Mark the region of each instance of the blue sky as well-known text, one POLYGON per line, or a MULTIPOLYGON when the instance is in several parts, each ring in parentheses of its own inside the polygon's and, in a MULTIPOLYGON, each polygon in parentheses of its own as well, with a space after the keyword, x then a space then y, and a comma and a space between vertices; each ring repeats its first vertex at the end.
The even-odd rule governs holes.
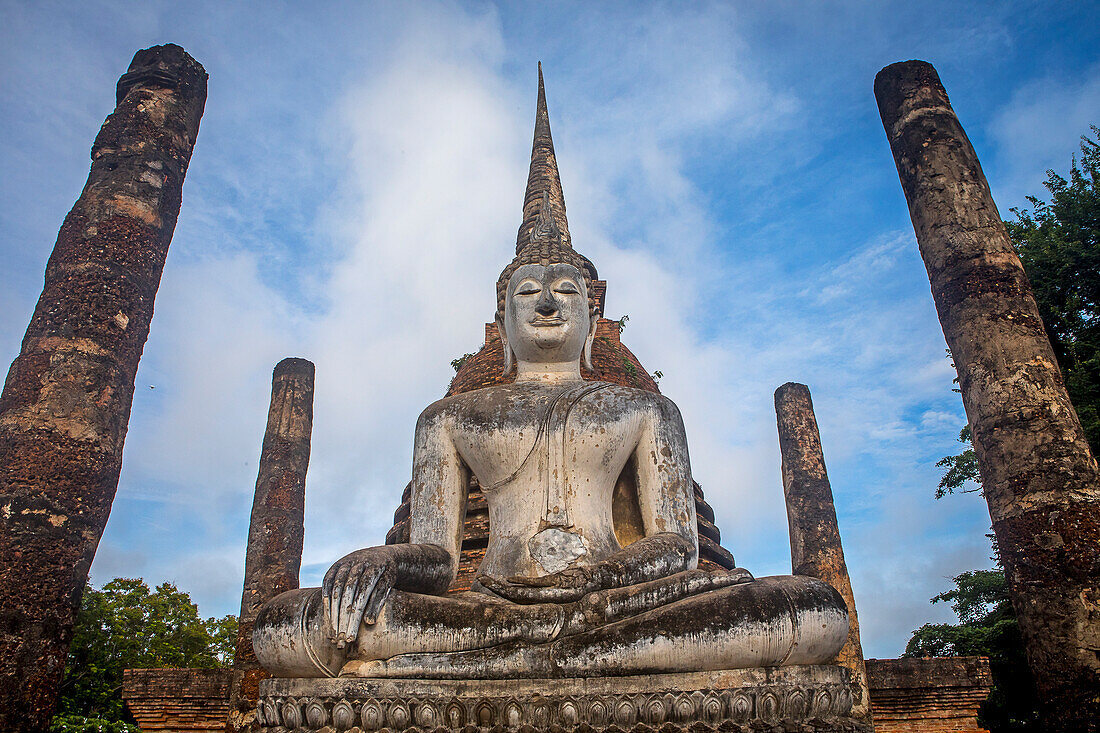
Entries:
POLYGON ((534 113, 536 60, 543 61, 551 118, 574 242, 608 281, 607 314, 631 316, 623 338, 684 412, 694 471, 715 510, 725 545, 756 575, 790 572, 772 394, 783 381, 802 381, 812 389, 868 656, 895 657, 921 622, 952 619, 950 609, 927 603, 962 570, 988 566, 988 513, 977 495, 934 500, 938 458, 953 451, 964 419, 902 193, 871 92, 875 72, 891 62, 919 57, 935 64, 985 168, 1002 213, 1041 192, 1046 169, 1066 170, 1081 134, 1100 119, 1100 9, 1092 3, 364 3, 4 2, 0 6, 0 359, 9 364, 17 353, 58 228, 87 178, 90 142, 113 107, 114 85, 136 50, 166 41, 183 45, 210 73, 210 91, 137 385, 119 492, 91 574, 97 584, 119 575, 175 581, 211 616, 238 611, 248 517, 270 386, 270 370, 283 356, 306 356, 318 365, 314 445, 309 477, 303 584, 313 584, 342 553, 382 541, 410 470, 412 431, 417 413, 446 390, 453 358, 477 348, 494 307, 493 282, 509 258, 519 222, 534 113))

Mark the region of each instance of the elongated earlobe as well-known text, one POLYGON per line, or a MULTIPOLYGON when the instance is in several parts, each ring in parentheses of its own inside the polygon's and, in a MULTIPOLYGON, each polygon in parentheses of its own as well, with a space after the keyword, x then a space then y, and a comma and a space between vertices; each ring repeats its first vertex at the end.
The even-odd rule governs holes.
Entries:
POLYGON ((508 341, 503 324, 498 316, 496 323, 498 333, 502 342, 504 360, 503 375, 508 376, 512 370, 514 360, 514 356, 508 341))
POLYGON ((583 366, 590 371, 595 371, 591 360, 592 348, 598 323, 598 318, 593 317, 588 335, 585 341, 583 353, 583 366))

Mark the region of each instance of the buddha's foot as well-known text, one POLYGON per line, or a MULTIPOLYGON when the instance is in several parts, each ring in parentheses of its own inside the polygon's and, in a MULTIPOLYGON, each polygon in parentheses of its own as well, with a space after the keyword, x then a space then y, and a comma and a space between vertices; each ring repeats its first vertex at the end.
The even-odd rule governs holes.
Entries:
POLYGON ((363 677, 368 678, 385 677, 385 660, 350 660, 343 667, 340 672, 340 677, 363 677))

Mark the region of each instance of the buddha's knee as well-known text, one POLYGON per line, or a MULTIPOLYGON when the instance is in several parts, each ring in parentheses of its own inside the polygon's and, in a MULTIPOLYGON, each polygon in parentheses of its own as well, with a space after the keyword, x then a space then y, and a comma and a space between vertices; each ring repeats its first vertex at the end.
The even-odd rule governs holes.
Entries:
POLYGON ((833 587, 818 579, 806 576, 771 576, 742 587, 747 590, 755 586, 752 601, 746 609, 750 616, 755 612, 762 621, 784 619, 778 624, 766 624, 777 630, 782 638, 778 646, 783 656, 771 663, 782 665, 819 664, 831 661, 847 641, 849 621, 847 608, 843 599, 833 587))
POLYGON ((281 594, 264 605, 257 616, 252 633, 253 647, 257 659, 266 670, 276 677, 336 677, 340 670, 347 652, 336 648, 324 632, 320 588, 306 588, 289 591, 281 594))

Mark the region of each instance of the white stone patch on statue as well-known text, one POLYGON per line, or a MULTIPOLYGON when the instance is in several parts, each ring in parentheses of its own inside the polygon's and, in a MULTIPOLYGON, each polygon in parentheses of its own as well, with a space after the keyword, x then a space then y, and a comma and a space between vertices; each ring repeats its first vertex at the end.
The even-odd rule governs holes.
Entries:
POLYGON ((528 544, 531 555, 549 574, 568 569, 574 562, 588 554, 587 544, 582 536, 576 533, 556 527, 550 527, 539 532, 529 540, 528 544))

